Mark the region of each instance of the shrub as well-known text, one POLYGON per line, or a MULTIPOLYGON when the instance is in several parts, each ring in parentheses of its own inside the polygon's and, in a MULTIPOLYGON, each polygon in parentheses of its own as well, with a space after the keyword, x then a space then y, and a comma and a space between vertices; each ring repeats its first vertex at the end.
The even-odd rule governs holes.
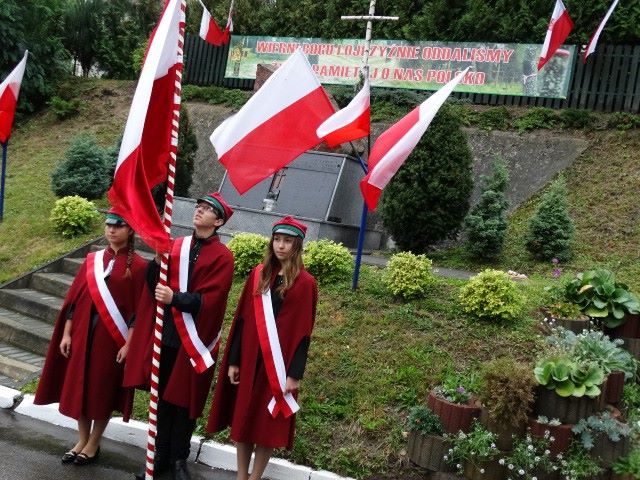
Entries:
POLYGON ((558 125, 559 121, 557 114, 553 109, 542 107, 532 107, 523 115, 515 120, 514 125, 520 133, 535 129, 551 129, 558 125))
POLYGON ((518 288, 505 272, 490 269, 486 269, 474 277, 465 285, 461 288, 459 298, 465 312, 483 320, 514 320, 521 311, 523 304, 522 295, 518 288))
POLYGON ((62 120, 69 118, 79 113, 80 101, 76 99, 68 101, 61 98, 57 96, 53 96, 48 103, 57 119, 62 120))
POLYGON ((591 112, 591 111, 583 109, 574 109, 568 108, 560 111, 560 120, 564 128, 581 129, 586 129, 592 127, 595 121, 595 119, 591 112))
POLYGON ((303 257, 305 268, 316 278, 319 283, 329 283, 340 282, 348 279, 352 273, 353 265, 353 260, 349 250, 340 243, 336 243, 330 240, 324 239, 315 241, 311 241, 306 245, 303 257))
POLYGON ((410 252, 400 252, 392 256, 389 261, 383 277, 383 281, 388 290, 394 295, 407 299, 414 298, 425 294, 429 285, 433 283, 434 279, 432 272, 432 261, 424 255, 415 255, 410 252))
POLYGON ((505 197, 505 192, 508 182, 508 172, 503 160, 496 158, 493 163, 491 176, 483 176, 484 183, 479 202, 465 218, 465 225, 468 236, 467 248, 475 257, 495 257, 501 253, 507 228, 506 213, 508 202, 505 197))
POLYGON ((640 478, 640 450, 632 450, 627 456, 619 458, 612 466, 612 470, 614 474, 621 475, 629 475, 629 478, 640 478))
POLYGON ((234 273, 238 276, 247 276, 253 268, 262 261, 269 243, 269 238, 262 235, 251 233, 241 233, 236 235, 229 241, 228 246, 234 256, 234 273))
POLYGON ((56 201, 51 213, 50 217, 54 230, 64 236, 70 238, 89 232, 93 226, 93 222, 100 217, 93 203, 79 196, 67 196, 56 201))
POLYGON ((479 113, 477 117, 477 123, 478 127, 484 130, 506 130, 510 126, 511 116, 511 112, 504 106, 500 106, 496 107, 492 107, 479 113))
POLYGON ((247 101, 250 96, 247 92, 237 89, 232 89, 215 86, 206 86, 184 85, 182 92, 182 97, 183 101, 198 100, 213 104, 223 105, 235 109, 240 109, 247 101))
POLYGON ((431 435, 440 436, 444 434, 444 429, 439 416, 434 413, 427 407, 423 405, 416 406, 411 409, 407 420, 409 430, 417 432, 426 435, 431 435))
POLYGON ((628 130, 634 128, 640 127, 640 115, 624 112, 616 112, 611 115, 607 124, 608 128, 616 128, 620 130, 628 130))
POLYGON ((107 163, 107 155, 104 149, 98 145, 95 136, 91 134, 80 134, 73 138, 63 160, 55 168, 51 176, 53 192, 59 197, 72 196, 76 195, 90 200, 100 198, 106 191, 112 179, 108 175, 109 169, 107 163))
POLYGON ((559 472, 563 478, 574 480, 590 480, 597 477, 603 470, 589 453, 584 449, 580 443, 573 441, 567 452, 562 457, 558 456, 559 464, 559 472))
POLYGON ((542 260, 548 260, 555 258, 561 261, 566 261, 571 257, 574 226, 568 211, 566 185, 563 177, 558 177, 544 194, 536 211, 529 222, 529 229, 526 235, 526 248, 536 258, 542 260))
POLYGON ((425 253, 430 245, 438 241, 455 236, 469 208, 469 198, 473 185, 471 169, 472 161, 471 153, 465 135, 460 128, 460 120, 454 116, 446 104, 438 113, 431 125, 427 134, 423 136, 415 149, 384 190, 382 195, 380 208, 384 225, 401 250, 417 253, 425 253))

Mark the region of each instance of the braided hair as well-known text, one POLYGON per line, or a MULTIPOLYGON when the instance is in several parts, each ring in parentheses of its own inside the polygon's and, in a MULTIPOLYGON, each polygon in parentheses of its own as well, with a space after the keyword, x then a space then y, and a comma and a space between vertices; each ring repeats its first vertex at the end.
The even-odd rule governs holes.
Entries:
POLYGON ((128 241, 128 246, 127 244, 128 249, 126 265, 126 269, 124 274, 124 278, 131 278, 132 274, 131 273, 131 266, 133 262, 133 258, 135 251, 135 232, 132 230, 129 236, 128 241))

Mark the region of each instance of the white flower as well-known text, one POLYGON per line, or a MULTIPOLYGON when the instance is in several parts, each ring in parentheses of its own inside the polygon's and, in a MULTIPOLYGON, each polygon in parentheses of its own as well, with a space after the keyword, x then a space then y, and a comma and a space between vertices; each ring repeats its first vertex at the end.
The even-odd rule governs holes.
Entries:
POLYGON ((549 451, 548 449, 544 451, 545 456, 546 455, 549 455, 550 453, 550 449, 549 451))
POLYGON ((530 479, 533 480, 537 480, 537 477, 534 476, 530 479))
POLYGON ((495 449, 496 447, 495 443, 492 443, 491 446, 492 449, 495 449))
POLYGON ((504 458, 500 458, 498 463, 501 465, 504 465, 505 464, 505 460, 504 458))
POLYGON ((533 445, 528 445, 527 449, 530 451, 532 451, 534 449, 533 445))
POLYGON ((511 464, 509 464, 508 467, 511 471, 512 470, 514 469, 514 466, 511 464))
POLYGON ((523 474, 525 473, 523 469, 521 469, 517 472, 521 475, 525 475, 523 474))
POLYGON ((443 458, 445 461, 448 460, 448 456, 446 455, 445 454, 443 458))
POLYGON ((453 453, 453 449, 450 449, 448 450, 449 454, 453 453))
POLYGON ((480 471, 481 474, 484 474, 485 473, 485 469, 483 468, 481 468, 480 471))
POLYGON ((552 436, 548 439, 552 442, 556 441, 554 440, 556 439, 552 436))
POLYGON ((540 457, 536 456, 534 459, 535 462, 539 462, 540 461, 540 457))

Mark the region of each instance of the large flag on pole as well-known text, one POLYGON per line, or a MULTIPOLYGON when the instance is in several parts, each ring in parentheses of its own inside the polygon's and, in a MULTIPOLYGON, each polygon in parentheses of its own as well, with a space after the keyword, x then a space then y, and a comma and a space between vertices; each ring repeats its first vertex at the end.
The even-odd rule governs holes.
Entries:
POLYGON ((227 24, 224 30, 221 29, 204 4, 200 1, 203 11, 200 27, 199 36, 204 40, 213 45, 218 46, 229 43, 230 35, 233 29, 232 14, 232 6, 230 7, 227 24))
POLYGON ((23 58, 13 70, 0 85, 0 143, 6 143, 9 139, 11 135, 11 131, 21 84, 25 70, 28 55, 28 51, 25 51, 23 58))
POLYGON ((566 8, 561 0, 556 0, 556 2, 545 38, 537 68, 540 70, 554 55, 556 51, 565 41, 572 29, 574 24, 570 17, 566 8))
POLYGON ((360 187, 369 211, 375 210, 380 196, 383 190, 416 146, 440 108, 453 90, 464 77, 469 69, 468 67, 453 79, 432 95, 424 102, 379 136, 372 148, 368 161, 368 174, 361 180, 360 187))
POLYGON ((617 5, 619 0, 614 0, 607 12, 605 16, 600 23, 598 27, 590 39, 583 56, 583 63, 587 63, 587 58, 590 54, 594 53, 600 36, 605 26, 617 5))
POLYGON ((359 139, 370 134, 370 92, 369 79, 365 78, 364 85, 360 91, 347 106, 334 114, 324 122, 320 126, 317 130, 318 137, 323 139, 329 147, 334 147, 340 144, 359 139))
POLYGON ((178 54, 180 25, 185 21, 180 0, 169 0, 165 5, 159 22, 152 34, 125 128, 114 177, 114 181, 108 195, 113 206, 118 208, 124 218, 149 246, 158 251, 167 251, 169 244, 169 236, 162 223, 151 194, 151 188, 165 181, 168 173, 168 162, 171 149, 176 147, 171 138, 172 124, 178 121, 173 112, 180 100, 176 93, 176 79, 181 75, 182 59, 178 54))
POLYGON ((267 80, 264 84, 239 111, 216 128, 210 138, 221 163, 226 167, 229 178, 239 193, 242 194, 292 161, 305 151, 319 144, 321 140, 316 133, 317 127, 335 111, 325 91, 319 82, 302 50, 298 48, 267 80))

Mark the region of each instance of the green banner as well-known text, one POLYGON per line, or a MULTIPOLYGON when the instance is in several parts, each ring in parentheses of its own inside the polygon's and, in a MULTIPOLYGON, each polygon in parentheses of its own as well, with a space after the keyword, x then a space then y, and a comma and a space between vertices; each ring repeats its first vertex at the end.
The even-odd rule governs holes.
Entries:
MULTIPOLYGON (((476 93, 557 98, 566 98, 575 54, 575 46, 564 46, 538 73, 537 68, 541 45, 533 44, 427 42, 414 42, 390 40, 372 41, 369 56, 371 86, 428 90, 436 90, 453 78, 456 73, 470 66, 470 71, 455 91, 476 93)), ((327 40, 311 38, 240 36, 233 35, 231 41, 225 76, 232 78, 255 79, 257 64, 279 64, 285 61, 298 47, 302 47, 321 82, 327 84, 344 84, 353 85, 357 80, 365 48, 364 40, 327 40)))

